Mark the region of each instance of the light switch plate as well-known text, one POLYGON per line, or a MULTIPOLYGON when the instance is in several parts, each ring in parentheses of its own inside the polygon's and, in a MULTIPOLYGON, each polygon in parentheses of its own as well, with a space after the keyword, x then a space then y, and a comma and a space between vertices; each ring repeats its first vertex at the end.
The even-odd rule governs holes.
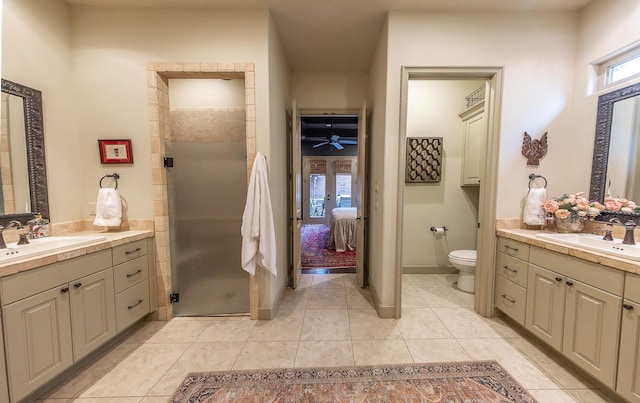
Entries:
POLYGON ((96 202, 90 202, 88 203, 88 207, 89 215, 91 216, 95 216, 96 214, 96 202))

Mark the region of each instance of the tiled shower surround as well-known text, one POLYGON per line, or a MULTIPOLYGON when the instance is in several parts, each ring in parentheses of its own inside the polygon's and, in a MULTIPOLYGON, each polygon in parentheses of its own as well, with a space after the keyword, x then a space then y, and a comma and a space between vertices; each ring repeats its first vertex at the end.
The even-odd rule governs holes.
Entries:
POLYGON ((241 143, 244 143, 246 139, 246 120, 244 108, 215 108, 210 109, 172 109, 170 112, 170 123, 172 141, 185 142, 241 143))
MULTIPOLYGON (((156 265, 158 292, 158 320, 171 320, 172 312, 168 296, 172 289, 168 208, 167 179, 163 163, 166 141, 176 140, 185 132, 180 130, 173 133, 171 121, 175 118, 175 129, 182 128, 181 122, 190 116, 197 119, 192 121, 195 130, 191 136, 197 137, 203 135, 200 129, 205 123, 207 118, 196 110, 178 110, 174 112, 169 111, 169 94, 168 80, 174 78, 219 78, 244 79, 245 87, 245 106, 244 111, 229 109, 210 115, 214 119, 230 119, 222 124, 221 131, 226 127, 241 127, 243 124, 247 150, 247 182, 256 152, 255 95, 255 82, 254 63, 169 63, 159 62, 147 64, 147 74, 152 161, 152 174, 156 252, 156 265), (245 114, 244 121, 238 118, 239 113, 245 114)), ((248 286, 250 290, 250 319, 258 319, 258 276, 250 276, 248 286)), ((235 135, 241 135, 239 129, 235 135)))

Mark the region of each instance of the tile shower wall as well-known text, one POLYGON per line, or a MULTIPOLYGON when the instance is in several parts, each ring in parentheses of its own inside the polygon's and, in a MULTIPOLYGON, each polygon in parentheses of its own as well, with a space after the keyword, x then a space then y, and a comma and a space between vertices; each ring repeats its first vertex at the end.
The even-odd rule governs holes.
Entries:
POLYGON ((213 108, 211 109, 174 109, 170 111, 170 123, 171 137, 173 141, 194 142, 235 143, 244 143, 246 138, 245 132, 246 128, 245 108, 213 108))

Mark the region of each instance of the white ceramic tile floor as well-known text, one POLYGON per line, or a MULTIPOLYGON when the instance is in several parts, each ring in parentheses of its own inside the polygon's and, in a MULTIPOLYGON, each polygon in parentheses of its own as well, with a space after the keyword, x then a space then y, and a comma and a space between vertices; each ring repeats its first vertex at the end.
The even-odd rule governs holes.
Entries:
POLYGON ((240 369, 334 366, 495 359, 540 402, 603 402, 612 400, 575 371, 564 367, 533 342, 498 318, 485 319, 473 312, 473 296, 454 288, 455 275, 404 275, 403 280, 403 317, 399 319, 379 319, 373 307, 369 290, 355 287, 355 274, 304 274, 299 289, 287 291, 276 318, 271 321, 253 321, 246 319, 176 318, 169 322, 146 322, 122 340, 44 393, 39 401, 84 403, 95 402, 149 403, 166 402, 188 372, 240 369))

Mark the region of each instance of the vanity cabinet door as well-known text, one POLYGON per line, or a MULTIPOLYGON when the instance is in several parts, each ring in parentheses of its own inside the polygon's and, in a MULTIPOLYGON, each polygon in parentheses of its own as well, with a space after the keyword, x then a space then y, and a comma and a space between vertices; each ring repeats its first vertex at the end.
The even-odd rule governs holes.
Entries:
POLYGON ((18 401, 36 388, 42 385, 70 366, 73 362, 71 335, 71 323, 69 307, 69 288, 66 284, 18 301, 2 308, 5 321, 5 336, 8 376, 12 401, 18 401))
POLYGON ((618 348, 618 340, 620 329, 622 298, 567 277, 564 341, 563 339, 563 354, 580 367, 613 389, 615 388, 618 348))
POLYGON ((640 304, 625 300, 622 312, 622 317, 620 345, 620 354, 619 358, 617 386, 616 391, 630 401, 636 403, 640 403, 640 304))
POLYGON ((565 277, 553 272, 534 265, 530 264, 528 270, 526 316, 526 328, 558 351, 562 351, 564 316, 565 294, 565 277))
POLYGON ((73 334, 73 344, 74 360, 76 361, 104 343, 116 334, 115 313, 113 269, 109 268, 100 272, 79 279, 70 283, 71 301, 71 315, 73 334))

